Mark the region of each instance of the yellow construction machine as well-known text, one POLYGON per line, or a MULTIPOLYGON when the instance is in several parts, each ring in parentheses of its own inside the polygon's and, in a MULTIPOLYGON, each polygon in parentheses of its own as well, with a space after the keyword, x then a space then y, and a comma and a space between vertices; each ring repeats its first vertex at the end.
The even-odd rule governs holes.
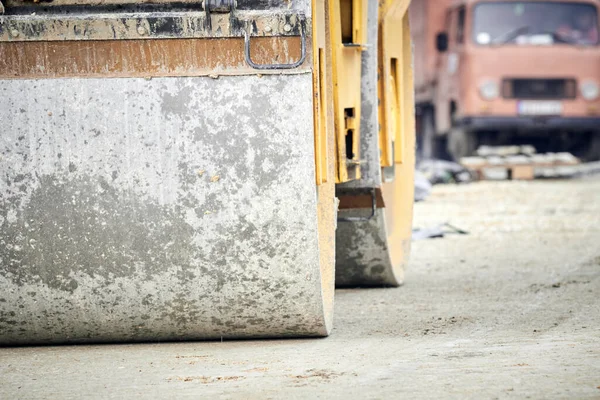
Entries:
POLYGON ((410 249, 415 141, 411 45, 407 12, 410 0, 61 0, 42 1, 0 0, 0 345, 61 343, 315 336, 329 335, 332 324, 334 286, 399 286, 410 249))

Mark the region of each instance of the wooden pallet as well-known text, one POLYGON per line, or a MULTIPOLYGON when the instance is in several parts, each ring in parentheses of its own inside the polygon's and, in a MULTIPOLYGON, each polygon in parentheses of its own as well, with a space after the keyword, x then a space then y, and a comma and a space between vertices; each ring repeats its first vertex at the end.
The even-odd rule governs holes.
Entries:
POLYGON ((576 174, 578 170, 576 166, 580 165, 580 160, 569 153, 521 154, 497 155, 499 153, 491 154, 486 151, 486 156, 466 157, 461 160, 461 165, 470 170, 478 180, 532 180, 538 178, 558 178, 572 176, 576 174))

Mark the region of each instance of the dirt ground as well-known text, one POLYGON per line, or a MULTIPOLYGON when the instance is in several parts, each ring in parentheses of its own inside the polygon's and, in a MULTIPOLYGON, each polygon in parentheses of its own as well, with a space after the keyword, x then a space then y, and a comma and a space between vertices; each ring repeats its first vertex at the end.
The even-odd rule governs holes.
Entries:
POLYGON ((408 398, 544 399, 553 398, 600 398, 600 179, 568 181, 481 183, 462 186, 437 186, 428 201, 416 205, 415 226, 427 227, 447 221, 471 233, 415 242, 405 286, 398 289, 344 290, 336 292, 335 332, 327 339, 310 340, 185 343, 14 348, 0 348, 0 399, 37 398, 174 398, 240 398, 244 399, 293 398, 348 398, 367 399, 408 398))

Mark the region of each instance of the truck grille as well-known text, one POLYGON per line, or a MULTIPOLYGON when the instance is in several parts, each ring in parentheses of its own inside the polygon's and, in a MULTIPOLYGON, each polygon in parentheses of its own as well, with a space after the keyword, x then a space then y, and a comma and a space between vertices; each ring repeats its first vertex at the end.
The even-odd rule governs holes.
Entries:
POLYGON ((503 81, 502 92, 504 98, 519 99, 543 100, 550 99, 572 99, 576 97, 577 89, 576 81, 573 79, 506 79, 503 81))

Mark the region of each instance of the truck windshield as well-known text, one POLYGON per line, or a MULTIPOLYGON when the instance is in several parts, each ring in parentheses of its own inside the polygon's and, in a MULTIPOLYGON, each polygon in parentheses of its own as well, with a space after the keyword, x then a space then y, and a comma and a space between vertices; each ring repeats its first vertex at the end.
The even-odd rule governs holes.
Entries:
POLYGON ((595 6, 588 3, 537 1, 521 2, 509 1, 504 2, 489 2, 477 4, 474 9, 473 24, 473 40, 480 45, 498 45, 507 44, 530 45, 548 45, 559 44, 582 45, 597 45, 599 40, 597 10, 595 6))

